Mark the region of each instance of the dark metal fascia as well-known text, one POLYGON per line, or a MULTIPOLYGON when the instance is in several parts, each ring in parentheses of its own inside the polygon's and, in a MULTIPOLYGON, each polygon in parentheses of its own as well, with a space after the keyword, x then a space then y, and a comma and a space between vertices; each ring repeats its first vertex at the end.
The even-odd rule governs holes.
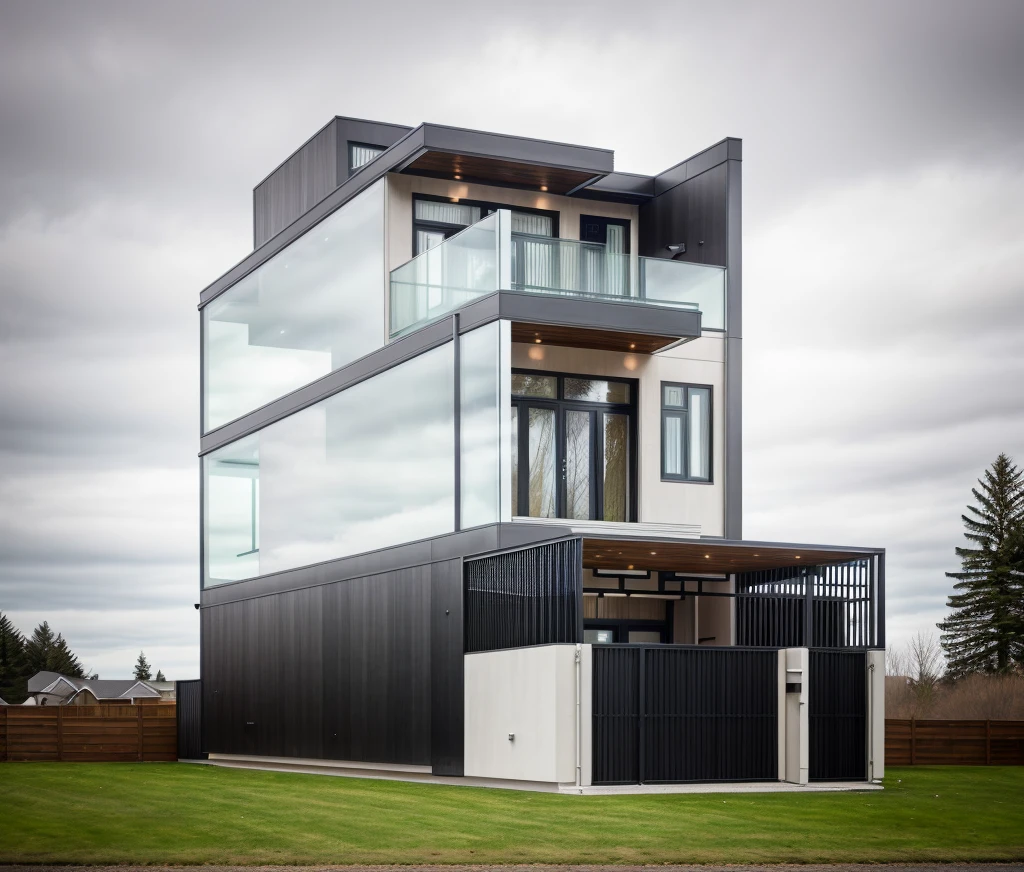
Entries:
POLYGON ((614 171, 614 151, 607 149, 516 136, 427 123, 423 125, 424 133, 424 147, 431 151, 440 151, 463 155, 556 167, 585 172, 603 176, 614 171))
POLYGON ((511 291, 500 291, 498 297, 500 319, 565 326, 678 337, 699 337, 701 333, 701 313, 696 310, 687 310, 668 307, 554 297, 511 291))
POLYGON ((728 137, 656 175, 654 179, 654 196, 662 194, 674 187, 729 160, 742 160, 742 139, 728 137))
POLYGON ((201 593, 201 606, 205 608, 363 577, 442 562, 456 558, 483 556, 496 552, 564 538, 579 538, 566 527, 557 525, 519 525, 494 523, 430 538, 327 561, 320 563, 206 588, 201 593), (509 527, 516 527, 515 545, 508 542, 509 527))

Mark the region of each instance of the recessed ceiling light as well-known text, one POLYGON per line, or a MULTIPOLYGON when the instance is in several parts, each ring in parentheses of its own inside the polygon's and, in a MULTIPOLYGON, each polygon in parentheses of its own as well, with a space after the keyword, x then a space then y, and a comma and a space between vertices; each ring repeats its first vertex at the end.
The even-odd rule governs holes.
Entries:
POLYGON ((706 554, 704 555, 706 559, 709 559, 711 555, 710 554, 706 554))
POLYGON ((535 343, 539 344, 542 343, 542 339, 539 337, 538 336, 535 340, 535 343))
POLYGON ((629 564, 626 568, 630 570, 634 569, 634 565, 633 564, 629 564))
POLYGON ((461 180, 461 175, 457 174, 455 174, 454 177, 455 180, 461 180))
POLYGON ((635 343, 630 343, 630 346, 629 346, 631 350, 636 348, 636 343, 634 342, 635 343))
POLYGON ((795 559, 801 559, 800 555, 795 555, 795 559))
POLYGON ((548 188, 546 185, 541 185, 540 187, 540 191, 545 192, 547 192, 548 188))
POLYGON ((649 553, 653 556, 656 555, 657 552, 656 551, 652 551, 649 553))

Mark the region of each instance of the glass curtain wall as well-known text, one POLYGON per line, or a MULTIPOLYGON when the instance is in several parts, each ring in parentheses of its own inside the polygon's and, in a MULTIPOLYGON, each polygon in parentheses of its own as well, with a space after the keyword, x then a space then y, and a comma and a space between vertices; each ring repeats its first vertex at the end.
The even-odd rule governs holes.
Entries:
POLYGON ((383 345, 385 277, 384 240, 384 184, 383 179, 336 211, 203 308, 204 374, 204 433, 225 424, 362 356, 383 345))
POLYGON ((210 586, 307 565, 451 532, 454 528, 454 355, 451 341, 204 457, 206 586, 210 586))
POLYGON ((509 321, 491 323, 460 336, 460 449, 461 527, 466 528, 502 521, 503 493, 506 503, 509 499, 507 477, 502 475, 502 462, 514 462, 501 456, 503 447, 508 445, 510 428, 508 417, 510 391, 508 362, 511 352, 511 335, 509 321))

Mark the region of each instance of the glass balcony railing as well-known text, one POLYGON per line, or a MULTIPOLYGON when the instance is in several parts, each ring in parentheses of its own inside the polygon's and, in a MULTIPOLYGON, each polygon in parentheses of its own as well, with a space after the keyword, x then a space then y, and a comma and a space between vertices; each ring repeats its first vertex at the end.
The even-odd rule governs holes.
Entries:
POLYGON ((511 232, 511 212, 500 210, 390 272, 390 336, 398 337, 498 289, 619 303, 656 305, 701 311, 703 329, 724 329, 725 293, 725 269, 659 258, 646 258, 611 252, 604 245, 511 232))

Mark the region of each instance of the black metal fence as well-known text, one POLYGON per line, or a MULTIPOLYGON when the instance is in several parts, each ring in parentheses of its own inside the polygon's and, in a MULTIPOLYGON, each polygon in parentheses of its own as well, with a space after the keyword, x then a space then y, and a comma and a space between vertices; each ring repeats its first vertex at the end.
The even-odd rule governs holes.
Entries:
POLYGON ((581 582, 582 562, 582 539, 573 539, 518 550, 465 562, 465 651, 474 652, 555 643, 576 643, 582 641, 581 582))
POLYGON ((202 737, 202 687, 201 680, 176 681, 177 752, 177 759, 188 760, 201 759, 205 756, 202 737))
POLYGON ((593 783, 629 783, 774 780, 778 778, 778 653, 772 650, 653 645, 594 646, 593 653, 593 783))
POLYGON ((780 568, 736 574, 736 642, 740 645, 775 647, 862 648, 884 646, 884 622, 882 580, 882 557, 878 556, 836 565, 780 568))
POLYGON ((816 781, 863 780, 867 775, 867 711, 866 654, 862 651, 810 650, 809 655, 808 720, 809 738, 809 778, 816 781))

